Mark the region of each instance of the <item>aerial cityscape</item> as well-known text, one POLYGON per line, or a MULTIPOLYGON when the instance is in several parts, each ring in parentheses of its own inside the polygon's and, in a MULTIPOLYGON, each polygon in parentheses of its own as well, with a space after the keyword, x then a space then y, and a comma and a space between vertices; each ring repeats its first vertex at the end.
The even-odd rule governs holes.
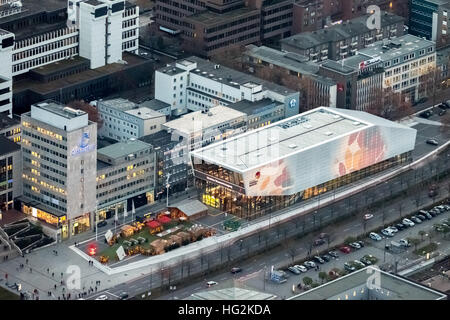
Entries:
POLYGON ((450 0, 0 0, 0 300, 88 300, 92 301, 131 300, 171 300, 178 315, 218 318, 233 315, 274 315, 273 300, 321 300, 450 300, 450 0), (208 300, 223 304, 220 310, 208 307, 208 300))

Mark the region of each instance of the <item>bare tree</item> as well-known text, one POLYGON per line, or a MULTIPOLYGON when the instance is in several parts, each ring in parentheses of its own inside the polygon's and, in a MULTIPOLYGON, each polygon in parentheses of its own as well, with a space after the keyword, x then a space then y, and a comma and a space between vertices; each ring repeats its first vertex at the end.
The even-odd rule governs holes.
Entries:
POLYGON ((283 242, 283 246, 284 246, 287 252, 291 258, 292 263, 294 263, 295 258, 298 252, 298 248, 294 240, 292 239, 283 242))
POLYGON ((209 59, 214 62, 239 71, 245 71, 243 62, 242 58, 244 53, 246 49, 243 45, 236 44, 229 46, 225 47, 222 49, 215 52, 209 59))
POLYGON ((376 97, 374 103, 370 104, 369 108, 366 111, 372 114, 391 120, 397 120, 411 115, 415 112, 411 101, 407 100, 405 96, 398 92, 394 92, 392 88, 388 87, 382 91, 382 97, 376 97))

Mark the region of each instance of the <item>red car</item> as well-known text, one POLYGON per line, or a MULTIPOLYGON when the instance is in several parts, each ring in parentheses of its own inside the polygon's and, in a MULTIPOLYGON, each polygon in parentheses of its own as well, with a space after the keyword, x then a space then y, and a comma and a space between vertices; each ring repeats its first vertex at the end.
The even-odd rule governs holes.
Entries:
POLYGON ((344 247, 339 248, 340 251, 347 254, 351 252, 351 251, 350 247, 346 246, 342 246, 344 247))

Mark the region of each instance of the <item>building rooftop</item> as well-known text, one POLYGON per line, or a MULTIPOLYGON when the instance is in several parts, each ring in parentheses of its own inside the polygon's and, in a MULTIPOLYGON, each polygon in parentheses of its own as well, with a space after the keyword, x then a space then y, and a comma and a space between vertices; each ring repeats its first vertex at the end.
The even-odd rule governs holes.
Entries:
MULTIPOLYGON (((30 77, 14 82, 14 91, 19 92, 25 90, 30 90, 39 94, 44 95, 57 91, 66 87, 74 86, 74 84, 81 83, 95 79, 134 67, 138 65, 142 65, 150 63, 149 60, 127 52, 123 52, 122 60, 126 61, 127 64, 116 63, 110 64, 94 69, 90 69, 59 79, 56 81, 52 81, 45 83, 29 78, 30 77)), ((62 68, 68 67, 67 63, 72 65, 73 61, 69 60, 58 61, 62 68)))
POLYGON ((434 290, 405 278, 369 266, 327 283, 290 298, 288 300, 379 300, 445 300, 447 295, 436 290, 434 290), (375 275, 379 275, 379 285, 369 280, 375 275))
POLYGON ((159 112, 146 107, 137 107, 137 108, 125 111, 127 113, 143 120, 146 120, 154 118, 164 117, 166 116, 159 112))
POLYGON ((338 62, 339 61, 330 60, 326 60, 320 65, 324 68, 330 69, 334 71, 338 72, 342 74, 350 74, 356 71, 355 69, 342 63, 342 60, 338 62))
POLYGON ((178 143, 178 141, 173 141, 172 138, 172 134, 167 132, 166 130, 161 130, 161 131, 148 135, 140 137, 139 140, 144 142, 153 146, 154 149, 162 148, 166 150, 172 148, 170 147, 178 143))
POLYGON ((17 120, 9 117, 2 113, 0 113, 0 130, 6 129, 12 127, 20 125, 20 121, 17 120))
MULTIPOLYGON (((37 14, 41 12, 50 12, 58 10, 67 8, 67 0, 41 0, 37 1, 33 0, 22 0, 22 8, 18 13, 4 17, 0 17, 0 24, 13 20, 27 16, 37 14)), ((0 9, 5 10, 10 6, 5 4, 2 9, 0 6, 0 9)))
POLYGON ((217 13, 208 10, 183 18, 187 21, 196 23, 200 23, 206 27, 210 27, 234 20, 238 20, 242 16, 246 15, 259 14, 259 10, 255 9, 252 9, 248 7, 243 7, 238 9, 229 11, 221 14, 217 13))
POLYGON ((227 105, 227 107, 231 108, 238 111, 245 113, 248 115, 257 114, 263 111, 263 109, 270 109, 274 107, 282 104, 281 102, 273 101, 270 99, 266 98, 261 100, 253 102, 251 101, 246 100, 242 100, 238 102, 227 105))
POLYGON ((47 101, 40 102, 32 105, 32 107, 38 108, 58 115, 67 119, 71 119, 86 115, 86 112, 79 110, 73 109, 57 102, 51 100, 47 100, 47 101))
POLYGON ((388 61, 395 58, 423 49, 433 46, 435 46, 435 42, 408 34, 403 36, 395 38, 389 42, 379 41, 370 45, 365 48, 360 50, 359 53, 360 55, 364 55, 370 58, 374 58, 379 57, 383 61, 388 61), (389 45, 384 45, 389 43, 389 45))
POLYGON ((189 135, 199 130, 202 130, 217 126, 225 122, 240 118, 246 117, 246 114, 229 107, 221 106, 217 106, 209 109, 209 112, 205 113, 201 111, 197 111, 186 114, 177 119, 167 122, 163 125, 166 127, 189 135))
POLYGON ((3 156, 10 153, 20 150, 20 145, 15 143, 7 138, 1 135, 0 136, 0 156, 3 156))
POLYGON ((360 111, 322 107, 279 121, 267 126, 241 134, 196 150, 190 153, 195 157, 227 168, 236 172, 244 172, 263 165, 272 163, 277 160, 286 158, 306 150, 337 139, 371 126, 379 125, 387 127, 406 128, 400 124, 360 111))
POLYGON ((116 99, 111 99, 98 101, 99 105, 114 109, 122 112, 136 108, 136 104, 126 99, 120 98, 114 98, 116 99))
POLYGON ((113 159, 117 159, 127 157, 128 155, 135 154, 150 148, 149 144, 139 140, 131 139, 124 142, 118 142, 113 144, 97 150, 98 155, 101 155, 107 158, 113 159))
MULTIPOLYGON (((355 18, 341 24, 337 24, 317 31, 307 32, 300 33, 281 40, 282 43, 285 43, 300 49, 308 49, 320 45, 327 44, 330 42, 340 41, 346 39, 369 32, 370 30, 367 26, 367 20, 370 15, 363 15, 363 16, 355 18)), ((404 18, 384 11, 381 16, 381 25, 382 27, 405 21, 404 18)))
POLYGON ((304 74, 315 74, 319 71, 319 66, 312 62, 310 62, 308 58, 302 55, 294 53, 283 52, 275 49, 264 46, 248 45, 247 50, 245 54, 254 58, 260 59, 267 62, 281 67, 290 70, 304 74))
POLYGON ((156 111, 170 107, 170 104, 164 102, 156 99, 151 99, 153 100, 150 100, 140 103, 139 106, 144 107, 146 107, 156 111))
POLYGON ((223 301, 238 300, 244 301, 251 300, 272 300, 276 299, 276 296, 272 294, 236 287, 231 287, 227 288, 214 290, 203 291, 195 293, 186 298, 185 300, 219 300, 223 301))
MULTIPOLYGON (((269 90, 277 93, 283 96, 289 95, 295 93, 295 91, 283 86, 278 85, 274 83, 260 79, 251 75, 220 65, 218 66, 216 63, 194 56, 176 62, 178 63, 186 61, 189 62, 193 62, 197 64, 197 68, 189 72, 207 77, 223 84, 237 88, 250 82, 253 83, 262 85, 263 90, 269 90)), ((174 62, 171 66, 175 66, 174 62)))

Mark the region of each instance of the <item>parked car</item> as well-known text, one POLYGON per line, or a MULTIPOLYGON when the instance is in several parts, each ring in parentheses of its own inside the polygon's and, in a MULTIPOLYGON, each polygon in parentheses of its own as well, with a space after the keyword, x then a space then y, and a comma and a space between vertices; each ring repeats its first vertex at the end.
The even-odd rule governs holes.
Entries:
POLYGON ((351 251, 350 247, 346 246, 343 246, 339 248, 340 251, 347 254, 351 252, 351 251))
POLYGON ((358 243, 354 242, 352 243, 350 243, 349 246, 355 249, 360 249, 361 247, 358 243))
POLYGON ((300 271, 296 268, 292 266, 290 266, 289 268, 288 266, 288 270, 296 275, 299 275, 300 273, 300 271))
POLYGON ((308 268, 304 267, 306 266, 300 265, 295 265, 293 266, 299 270, 299 271, 304 273, 308 271, 308 268))
POLYGON ((363 220, 369 220, 373 218, 374 217, 373 214, 365 214, 363 218, 365 219, 363 220))
POLYGON ((231 269, 231 273, 233 274, 240 273, 242 270, 242 268, 238 267, 234 267, 231 269))
POLYGON ((362 247, 366 246, 365 245, 364 241, 359 240, 361 241, 356 241, 356 243, 357 243, 362 247))
POLYGON ((123 291, 124 292, 121 292, 119 296, 120 300, 126 300, 129 296, 127 292, 123 291))
POLYGON ((442 116, 446 114, 447 110, 440 110, 438 114, 440 116, 442 116))
POLYGON ((320 257, 326 262, 329 262, 332 258, 330 255, 326 254, 320 257))
POLYGON ((418 214, 417 217, 423 221, 427 220, 426 216, 422 215, 423 214, 418 214))
POLYGON ((405 225, 401 223, 398 223, 394 226, 400 231, 406 228, 406 227, 405 225))
POLYGON ((432 217, 436 217, 438 214, 432 209, 428 212, 432 217))
POLYGON ((443 205, 444 209, 447 211, 449 211, 450 209, 450 205, 443 205))
POLYGON ((390 226, 385 229, 387 229, 393 232, 393 233, 397 233, 399 230, 394 226, 390 226))
POLYGON ((434 217, 429 213, 427 212, 423 215, 429 220, 430 220, 434 217))
POLYGON ((411 220, 407 218, 405 218, 402 220, 402 224, 407 225, 405 226, 411 227, 415 225, 415 223, 411 220))
POLYGON ((313 244, 315 246, 319 246, 325 244, 326 241, 324 239, 318 238, 320 239, 316 239, 313 244))
POLYGON ((405 247, 409 247, 410 245, 408 241, 409 240, 404 239, 400 239, 398 242, 403 246, 405 247))
POLYGON ((418 224, 422 223, 422 220, 415 216, 411 216, 410 218, 413 222, 418 224))
POLYGON ((345 264, 344 262, 344 269, 350 272, 352 272, 356 270, 356 268, 352 265, 350 263, 346 262, 345 264))
POLYGON ((326 263, 325 262, 320 256, 314 256, 313 258, 315 262, 322 264, 326 263))
POLYGON ((378 260, 377 258, 372 255, 369 254, 364 256, 359 260, 366 265, 371 265, 375 264, 378 260))
POLYGON ((381 241, 382 239, 382 237, 378 234, 374 232, 371 232, 369 235, 369 237, 373 240, 377 241, 381 241))
POLYGON ((309 269, 317 267, 316 266, 316 264, 312 261, 305 261, 303 265, 307 268, 309 269))
POLYGON ((388 237, 393 237, 394 235, 394 233, 390 230, 386 228, 387 229, 383 229, 382 228, 381 233, 384 235, 388 237))
POLYGON ((356 268, 356 269, 360 269, 365 267, 366 265, 360 261, 358 260, 353 260, 352 263, 356 268))
POLYGON ((206 285, 208 288, 214 286, 218 284, 216 281, 209 281, 205 283, 207 284, 206 285))
POLYGON ((103 294, 99 296, 94 300, 108 300, 108 296, 103 294))
POLYGON ((432 114, 428 109, 427 111, 421 112, 419 115, 419 117, 425 118, 427 119, 431 117, 432 115, 432 114))
POLYGON ((339 254, 335 251, 329 251, 328 253, 331 257, 336 258, 340 257, 339 256, 339 254))
POLYGON ((443 212, 447 211, 444 206, 441 205, 434 207, 440 211, 440 213, 445 213, 443 212))
POLYGON ((440 144, 439 143, 436 139, 427 139, 426 142, 428 144, 436 146, 440 144))
POLYGON ((444 103, 440 103, 437 107, 443 110, 446 110, 448 107, 446 103, 447 102, 442 102, 444 103))

